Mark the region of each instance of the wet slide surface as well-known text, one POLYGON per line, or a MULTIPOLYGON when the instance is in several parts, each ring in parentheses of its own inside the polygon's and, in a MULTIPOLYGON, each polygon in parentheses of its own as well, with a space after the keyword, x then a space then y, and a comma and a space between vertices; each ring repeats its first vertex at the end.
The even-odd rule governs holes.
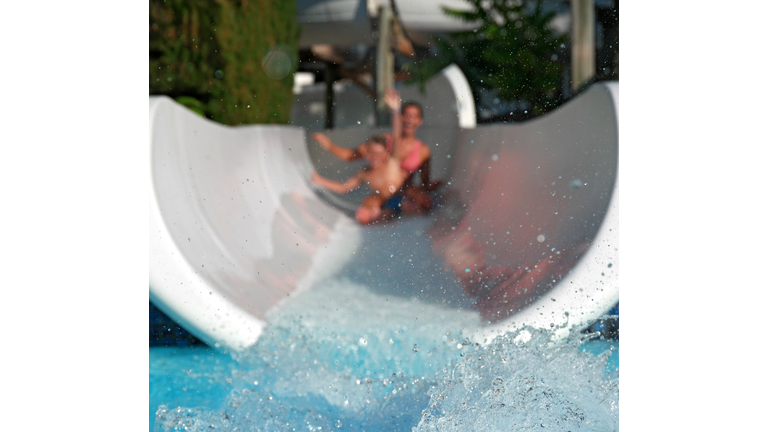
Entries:
MULTIPOLYGON (((468 337, 482 341, 496 332, 527 325, 557 329, 560 338, 572 328, 582 328, 618 302, 618 84, 597 85, 546 117, 518 125, 493 125, 467 129, 425 124, 417 135, 432 148, 437 167, 434 177, 447 183, 434 197, 439 205, 430 217, 409 217, 380 226, 362 228, 347 216, 355 195, 340 197, 313 190, 307 179, 312 168, 329 177, 342 178, 355 169, 327 161, 302 128, 283 126, 224 127, 201 118, 166 98, 150 98, 150 300, 207 344, 241 349, 252 345, 259 339, 270 316, 289 306, 292 299, 318 284, 339 279, 363 285, 374 294, 441 307, 467 321, 468 337)), ((354 128, 329 132, 335 142, 352 147, 374 129, 354 128)), ((426 118, 438 118, 436 109, 427 107, 426 118)), ((343 311, 345 299, 333 299, 343 311)))

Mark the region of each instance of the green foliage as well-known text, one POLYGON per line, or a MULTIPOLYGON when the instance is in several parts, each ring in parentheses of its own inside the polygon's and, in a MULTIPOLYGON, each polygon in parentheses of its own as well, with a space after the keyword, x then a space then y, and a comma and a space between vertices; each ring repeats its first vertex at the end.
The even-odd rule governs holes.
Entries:
POLYGON ((199 115, 205 117, 205 105, 200 101, 192 97, 188 96, 180 96, 175 99, 177 103, 181 104, 199 115))
POLYGON ((531 104, 535 113, 540 114, 559 104, 561 83, 564 65, 556 60, 556 54, 561 45, 567 42, 567 36, 559 36, 549 27, 555 13, 542 13, 541 0, 532 3, 526 0, 466 0, 473 10, 465 12, 442 7, 445 13, 459 20, 479 25, 476 29, 455 34, 435 40, 436 57, 409 66, 415 81, 423 85, 425 81, 446 66, 454 62, 461 68, 473 88, 495 90, 499 99, 506 101, 525 101, 531 104))
POLYGON ((297 64, 297 47, 299 28, 295 20, 295 1, 277 0, 150 0, 149 87, 150 94, 171 96, 184 105, 208 118, 227 125, 258 123, 287 123, 290 117, 293 77, 297 64))

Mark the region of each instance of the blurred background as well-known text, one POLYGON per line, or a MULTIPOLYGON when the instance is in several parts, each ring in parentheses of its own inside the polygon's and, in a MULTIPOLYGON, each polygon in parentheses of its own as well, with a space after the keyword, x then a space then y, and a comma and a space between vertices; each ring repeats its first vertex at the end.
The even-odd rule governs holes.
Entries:
POLYGON ((378 90, 388 82, 421 85, 451 63, 457 64, 466 76, 474 93, 478 122, 521 121, 538 116, 558 106, 592 81, 619 80, 619 0, 521 0, 517 1, 443 0, 416 1, 390 0, 339 0, 253 1, 150 0, 149 94, 166 95, 204 116, 227 125, 301 122, 299 112, 316 120, 302 125, 316 129, 377 122, 369 113, 333 113, 334 100, 343 99, 357 100, 375 109, 378 90), (309 93, 308 102, 297 107, 292 95, 309 93), (377 64, 391 62, 386 71, 377 70, 377 64))

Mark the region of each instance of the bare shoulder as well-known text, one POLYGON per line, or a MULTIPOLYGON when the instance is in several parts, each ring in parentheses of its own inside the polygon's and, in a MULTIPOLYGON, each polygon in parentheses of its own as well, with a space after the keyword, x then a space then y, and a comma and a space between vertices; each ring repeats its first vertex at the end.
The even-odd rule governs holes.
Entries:
POLYGON ((420 148, 420 154, 422 159, 426 159, 430 157, 431 155, 431 151, 429 147, 425 144, 422 143, 421 147, 420 148))

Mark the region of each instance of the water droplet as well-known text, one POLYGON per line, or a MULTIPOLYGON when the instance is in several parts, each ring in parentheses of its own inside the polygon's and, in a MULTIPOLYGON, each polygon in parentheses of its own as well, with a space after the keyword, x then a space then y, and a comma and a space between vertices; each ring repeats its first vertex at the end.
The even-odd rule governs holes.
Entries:
POLYGON ((288 53, 279 48, 271 51, 264 56, 261 64, 264 71, 270 78, 277 80, 282 79, 290 73, 292 65, 292 60, 288 53))
POLYGON ((493 154, 492 156, 492 160, 495 162, 499 160, 499 158, 498 154, 493 154))
POLYGON ((540 243, 545 241, 546 239, 546 237, 542 234, 541 234, 537 236, 537 241, 540 242, 540 243))

